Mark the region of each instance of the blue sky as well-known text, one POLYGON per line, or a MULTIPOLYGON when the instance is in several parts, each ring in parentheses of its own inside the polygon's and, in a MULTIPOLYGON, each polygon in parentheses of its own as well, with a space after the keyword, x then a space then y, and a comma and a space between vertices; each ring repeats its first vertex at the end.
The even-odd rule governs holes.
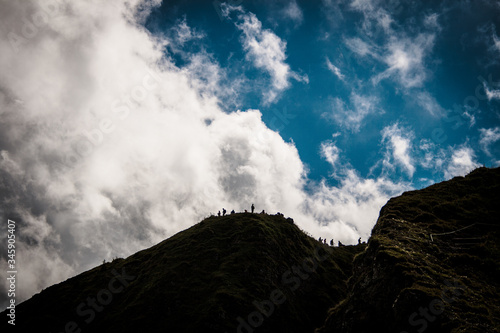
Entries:
POLYGON ((344 167, 353 168, 365 177, 387 173, 392 179, 400 179, 417 188, 461 174, 479 165, 495 166, 499 164, 500 111, 498 93, 500 87, 499 46, 500 7, 498 1, 366 1, 197 1, 169 1, 153 12, 146 25, 153 33, 177 34, 181 25, 198 36, 185 42, 178 50, 167 48, 166 53, 182 66, 193 52, 205 52, 226 71, 228 87, 236 80, 240 84, 230 102, 221 100, 222 107, 228 112, 238 109, 259 109, 266 124, 288 141, 293 141, 309 171, 309 178, 315 182, 324 179, 335 185, 344 167), (265 34, 273 36, 276 48, 269 53, 253 54, 250 39, 264 49, 265 43, 262 39, 265 34), (278 80, 272 65, 287 67, 285 87, 273 89, 273 80, 278 80), (338 155, 333 166, 320 148, 324 145, 334 146, 338 155), (244 20, 254 20, 257 31, 242 26, 244 20), (271 100, 267 95, 270 90, 277 95, 271 100), (269 67, 258 64, 269 60, 269 67))
MULTIPOLYGON (((300 228, 311 235, 350 244, 368 239, 382 207, 393 196, 457 176, 462 176, 479 166, 499 166, 500 158, 500 2, 488 0, 418 1, 340 0, 306 1, 208 1, 111 0, 103 2, 58 0, 0 1, 0 217, 16 221, 16 253, 20 266, 18 302, 28 298, 40 290, 115 257, 125 257, 153 245, 223 209, 241 212, 255 204, 257 211, 280 212, 293 218, 300 228)), ((6 242, 0 240, 0 267, 6 271, 6 242)), ((0 309, 6 305, 5 285, 0 287, 0 309)), ((5 236, 7 223, 1 223, 0 232, 5 236)))

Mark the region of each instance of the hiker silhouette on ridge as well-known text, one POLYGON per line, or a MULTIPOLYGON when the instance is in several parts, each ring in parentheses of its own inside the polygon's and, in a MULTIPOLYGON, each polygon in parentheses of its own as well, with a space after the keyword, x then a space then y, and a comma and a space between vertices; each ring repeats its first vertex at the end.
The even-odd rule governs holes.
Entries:
POLYGON ((225 216, 226 212, 225 208, 223 208, 222 211, 222 216, 225 216))
POLYGON ((251 209, 251 213, 254 213, 255 207, 253 203, 252 202, 251 209))

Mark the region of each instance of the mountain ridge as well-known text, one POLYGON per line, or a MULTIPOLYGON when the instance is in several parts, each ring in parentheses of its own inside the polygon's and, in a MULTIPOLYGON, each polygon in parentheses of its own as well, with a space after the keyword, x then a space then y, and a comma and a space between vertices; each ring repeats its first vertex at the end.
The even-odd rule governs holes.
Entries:
POLYGON ((198 331, 215 332, 237 331, 248 332, 258 328, 258 332, 273 332, 283 329, 290 331, 312 331, 322 323, 329 307, 345 297, 345 283, 349 276, 354 255, 364 249, 364 245, 335 248, 322 244, 308 236, 295 225, 292 219, 278 215, 239 213, 220 217, 212 216, 148 249, 143 250, 125 259, 116 259, 46 289, 17 307, 17 324, 25 330, 49 331, 134 332, 140 330, 186 332, 198 331))
POLYGON ((292 219, 278 215, 239 213, 220 217, 212 216, 156 245, 127 257, 103 264, 44 290, 17 306, 17 329, 41 332, 134 332, 138 331, 209 332, 327 332, 356 333, 379 331, 404 333, 423 332, 500 332, 500 204, 500 169, 479 168, 465 177, 458 177, 390 199, 381 211, 368 243, 354 246, 331 247, 321 243, 301 231, 292 219))
POLYGON ((336 332, 372 332, 375 327, 387 332, 500 332, 500 222, 500 168, 493 169, 479 168, 467 175, 433 185, 421 190, 407 192, 390 200, 381 210, 379 218, 373 230, 365 252, 356 257, 353 275, 348 283, 348 297, 331 310, 325 324, 317 333, 336 332))

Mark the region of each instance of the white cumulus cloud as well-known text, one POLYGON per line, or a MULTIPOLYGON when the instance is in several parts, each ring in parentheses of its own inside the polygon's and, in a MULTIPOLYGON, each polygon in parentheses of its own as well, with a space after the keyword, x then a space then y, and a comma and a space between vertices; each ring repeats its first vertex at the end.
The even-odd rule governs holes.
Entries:
POLYGON ((414 160, 411 155, 412 149, 412 142, 414 135, 412 131, 404 128, 398 123, 393 124, 393 125, 385 127, 382 131, 382 142, 386 144, 387 148, 387 152, 385 156, 383 164, 391 168, 396 164, 403 168, 410 178, 412 177, 416 169, 414 160))
POLYGON ((445 179, 450 179, 456 176, 464 176, 476 168, 480 166, 475 160, 476 158, 475 154, 472 148, 465 144, 464 144, 456 148, 451 148, 451 156, 447 162, 448 162, 446 169, 444 171, 444 175, 445 179))
MULTIPOLYGON (((150 34, 141 24, 157 2, 111 1, 99 3, 60 0, 47 10, 35 1, 5 2, 0 13, 0 20, 11 34, 0 36, 0 172, 2 181, 0 185, 1 215, 17 221, 18 256, 24 273, 19 276, 20 293, 17 300, 23 300, 44 288, 116 256, 124 257, 158 242, 223 208, 243 211, 253 202, 258 210, 281 211, 294 218, 301 228, 316 236, 331 237, 346 243, 355 242, 359 236, 367 237, 381 207, 390 196, 399 194, 405 188, 384 178, 366 179, 348 169, 338 188, 322 183, 310 192, 305 190, 307 179, 306 170, 293 143, 288 143, 264 124, 260 110, 224 112, 221 107, 219 79, 224 71, 204 52, 188 55, 189 62, 183 67, 177 67, 165 52, 165 45, 176 41, 179 45, 204 35, 189 28, 185 20, 179 23, 175 41, 150 34), (30 13, 48 17, 30 30, 24 25, 33 19, 30 13)), ((272 32, 262 29, 259 21, 251 14, 240 13, 242 18, 237 23, 243 32, 246 49, 256 66, 268 72, 272 79, 272 91, 276 94, 287 88, 294 74, 285 62, 285 44, 272 32)), ((326 147, 324 156, 333 163, 339 159, 340 150, 326 147)), ((2 288, 0 305, 5 307, 5 294, 2 288)), ((2 256, 0 263, 3 268, 7 261, 2 256)))

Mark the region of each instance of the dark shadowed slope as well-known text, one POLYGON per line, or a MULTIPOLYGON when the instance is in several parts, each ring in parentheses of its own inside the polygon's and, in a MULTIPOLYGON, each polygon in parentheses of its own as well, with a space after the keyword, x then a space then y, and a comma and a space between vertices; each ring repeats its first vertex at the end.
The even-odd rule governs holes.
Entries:
MULTIPOLYGON (((118 259, 100 266, 46 289, 18 306, 16 316, 16 328, 26 332, 96 332, 237 332, 251 332, 257 326, 257 332, 311 332, 322 323, 330 306, 337 303, 346 296, 346 280, 350 275, 353 256, 364 249, 365 245, 334 248, 325 246, 303 233, 291 220, 279 216, 250 213, 208 218, 196 225, 148 249, 137 253, 126 259, 118 259)), ((5 327, 6 319, 0 324, 5 327)))
POLYGON ((408 192, 399 197, 391 199, 383 208, 365 252, 356 257, 354 264, 354 273, 349 282, 349 296, 332 310, 323 328, 319 329, 320 333, 333 332, 353 333, 374 332, 500 332, 500 168, 494 169, 480 168, 465 177, 460 177, 417 191, 408 192))

